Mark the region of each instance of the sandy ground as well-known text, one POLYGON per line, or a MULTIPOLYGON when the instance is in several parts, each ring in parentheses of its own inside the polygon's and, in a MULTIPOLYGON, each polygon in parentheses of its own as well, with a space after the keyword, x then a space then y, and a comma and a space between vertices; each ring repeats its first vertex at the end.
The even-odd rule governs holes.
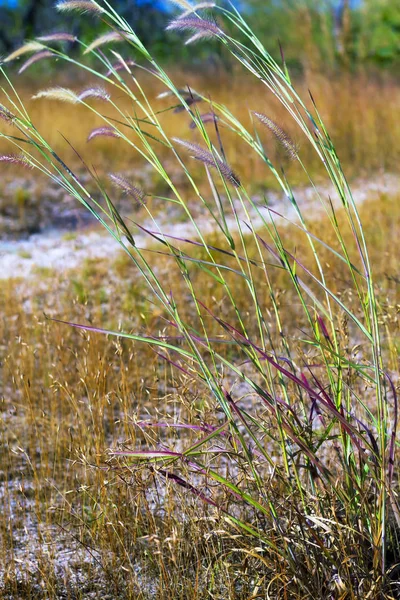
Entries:
MULTIPOLYGON (((77 230, 72 236, 67 235, 68 229, 59 228, 49 228, 43 232, 31 235, 28 239, 0 241, 0 280, 14 277, 27 278, 34 276, 37 271, 44 268, 64 272, 77 267, 86 259, 109 258, 118 253, 120 245, 101 227, 77 230)), ((354 183, 352 187, 354 200, 358 206, 368 199, 373 199, 382 194, 393 195, 400 191, 400 176, 385 174, 369 180, 360 180, 354 183)), ((315 191, 311 187, 294 190, 295 199, 305 216, 314 219, 323 213, 323 206, 315 191)), ((175 223, 166 215, 160 219, 159 228, 163 233, 181 238, 196 238, 196 233, 192 223, 186 222, 175 223)), ((294 208, 285 196, 272 192, 267 196, 269 207, 291 221, 298 220, 294 208)), ((262 218, 269 219, 270 211, 262 206, 259 198, 259 214, 253 209, 250 213, 253 228, 259 228, 262 224, 262 218)), ((211 217, 203 215, 195 222, 204 235, 218 229, 211 217)), ((331 197, 335 206, 341 205, 332 187, 319 187, 319 193, 324 203, 331 197)), ((151 238, 134 228, 132 232, 139 247, 147 246, 151 238)), ((226 221, 230 232, 237 231, 238 225, 233 214, 226 221)), ((246 224, 249 220, 238 203, 236 209, 240 221, 246 224)), ((146 221, 145 226, 154 230, 154 226, 146 221)), ((244 231, 248 228, 243 226, 244 231)))

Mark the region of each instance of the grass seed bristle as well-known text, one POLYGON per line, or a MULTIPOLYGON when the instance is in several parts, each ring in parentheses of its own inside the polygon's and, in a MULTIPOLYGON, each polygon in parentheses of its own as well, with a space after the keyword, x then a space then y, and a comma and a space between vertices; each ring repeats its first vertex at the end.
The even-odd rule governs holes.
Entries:
POLYGON ((15 154, 7 154, 3 155, 0 155, 0 162, 2 162, 10 164, 22 166, 29 169, 33 169, 33 165, 28 161, 24 155, 20 154, 21 155, 15 154))
POLYGON ((15 118, 15 116, 8 108, 1 104, 0 105, 0 119, 1 119, 10 124, 12 124, 15 118))
POLYGON ((269 129, 287 153, 288 157, 294 160, 298 157, 298 149, 296 145, 287 133, 278 125, 272 120, 263 113, 255 112, 253 110, 253 114, 259 119, 259 121, 269 129))
POLYGON ((185 45, 187 45, 192 44, 205 39, 209 39, 210 35, 209 32, 203 31, 194 34, 185 41, 185 45))
POLYGON ((3 62, 7 63, 19 57, 24 54, 32 52, 36 52, 44 49, 44 45, 39 42, 35 41, 30 41, 32 42, 28 42, 19 48, 14 51, 5 58, 3 62))
POLYGON ((180 17, 170 22, 166 29, 168 31, 190 31, 197 35, 197 34, 202 33, 202 38, 219 36, 223 35, 223 31, 219 27, 216 22, 209 19, 202 19, 195 17, 186 17, 184 18, 180 17))
POLYGON ((95 138, 100 137, 112 137, 117 138, 121 137, 118 131, 114 128, 110 126, 102 126, 96 128, 91 131, 87 139, 87 143, 88 142, 95 138))
POLYGON ((37 53, 32 56, 26 61, 23 64, 18 71, 18 74, 20 74, 30 67, 33 64, 40 61, 41 60, 47 58, 55 57, 56 55, 52 52, 48 50, 44 50, 42 51, 37 53))
POLYGON ((127 37, 116 31, 111 32, 107 33, 98 37, 89 44, 89 46, 85 49, 83 54, 87 54, 99 47, 106 44, 116 42, 120 42, 124 41, 127 37))
POLYGON ((61 12, 68 12, 77 11, 81 13, 91 13, 99 15, 104 13, 105 11, 102 7, 93 0, 62 0, 56 4, 56 9, 61 12))
POLYGON ((79 98, 73 91, 67 88, 57 87, 53 88, 49 88, 46 90, 42 90, 32 97, 33 100, 45 98, 46 99, 60 101, 75 104, 79 102, 79 98))
POLYGON ((60 33, 55 33, 42 36, 41 36, 37 38, 39 41, 46 42, 58 41, 75 42, 77 38, 73 35, 68 33, 62 32, 58 32, 60 33))
POLYGON ((87 100, 85 99, 92 98, 99 99, 105 101, 109 101, 111 97, 109 93, 103 88, 99 86, 95 86, 97 87, 93 87, 85 89, 77 96, 80 101, 87 100))
POLYGON ((223 178, 231 183, 236 187, 240 187, 241 184, 239 179, 228 164, 215 156, 209 151, 199 145, 189 141, 183 140, 179 138, 171 138, 177 143, 181 145, 191 152, 192 158, 198 160, 211 167, 218 169, 223 177, 223 178))
POLYGON ((135 199, 138 204, 143 204, 145 199, 145 193, 141 189, 134 185, 127 179, 123 176, 117 173, 109 173, 108 176, 111 182, 117 187, 122 190, 125 194, 130 196, 135 199))

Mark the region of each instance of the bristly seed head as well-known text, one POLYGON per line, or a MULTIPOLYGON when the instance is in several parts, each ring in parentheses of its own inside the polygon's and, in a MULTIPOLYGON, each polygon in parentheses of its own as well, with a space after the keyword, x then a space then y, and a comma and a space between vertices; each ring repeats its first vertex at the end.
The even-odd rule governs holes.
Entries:
POLYGON ((253 114, 260 120, 260 122, 264 125, 270 130, 282 146, 290 159, 294 160, 298 158, 298 149, 296 145, 287 133, 273 121, 263 113, 255 112, 253 110, 253 114))
POLYGON ((60 87, 56 87, 41 91, 32 97, 32 99, 39 99, 43 98, 76 104, 79 102, 79 98, 72 90, 65 88, 60 87))
POLYGON ((99 15, 105 12, 103 8, 93 0, 61 0, 56 3, 56 10, 63 12, 77 11, 83 13, 90 13, 99 15))
POLYGON ((192 153, 192 157, 211 167, 216 168, 219 170, 222 176, 236 187, 240 187, 241 184, 239 179, 228 164, 216 157, 209 151, 194 143, 178 138, 171 138, 177 143, 183 146, 192 153))
POLYGON ((144 204, 145 200, 145 195, 144 191, 137 187, 131 184, 130 181, 123 176, 119 174, 115 173, 109 173, 108 175, 110 180, 114 185, 120 189, 126 194, 132 197, 140 205, 144 204))
POLYGON ((111 97, 109 93, 102 87, 99 86, 97 87, 88 88, 84 90, 77 96, 80 101, 82 101, 89 98, 93 98, 100 99, 104 101, 109 101, 111 97))
POLYGON ((9 124, 12 124, 16 118, 14 114, 9 111, 4 105, 0 104, 0 118, 9 124))
POLYGON ((36 52, 44 49, 44 45, 36 41, 31 41, 33 42, 28 42, 19 48, 14 51, 3 60, 4 63, 9 62, 15 59, 24 54, 31 52, 36 52))
POLYGON ((55 57, 57 55, 52 52, 47 50, 44 50, 37 53, 32 56, 26 61, 23 64, 20 68, 18 72, 19 75, 23 72, 33 64, 45 58, 55 57))
MULTIPOLYGON (((201 39, 198 37, 200 33, 202 38, 208 38, 223 35, 223 32, 216 22, 209 19, 206 19, 194 17, 180 17, 170 22, 170 23, 166 28, 166 30, 189 31, 193 32, 196 39, 201 39)), ((189 38, 188 42, 195 40, 189 38)))
POLYGON ((58 41, 75 42, 77 38, 73 35, 68 33, 60 32, 51 34, 41 36, 37 38, 39 41, 46 42, 58 41))
POLYGON ((100 137, 112 137, 117 138, 121 137, 118 131, 114 128, 110 126, 102 126, 97 128, 96 128, 91 131, 87 139, 88 142, 95 138, 100 137))
POLYGON ((24 155, 10 154, 6 154, 8 155, 0 155, 0 162, 4 162, 9 164, 13 164, 17 165, 22 166, 29 169, 33 169, 33 166, 27 159, 24 155))
POLYGON ((129 36, 127 35, 124 36, 123 34, 117 31, 112 31, 98 37, 85 49, 83 54, 87 54, 99 47, 108 43, 117 42, 122 42, 129 36))

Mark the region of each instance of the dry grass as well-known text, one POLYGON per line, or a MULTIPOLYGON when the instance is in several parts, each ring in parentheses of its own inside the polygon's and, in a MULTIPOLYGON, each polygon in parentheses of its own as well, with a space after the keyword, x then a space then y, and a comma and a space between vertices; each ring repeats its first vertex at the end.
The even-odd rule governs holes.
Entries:
MULTIPOLYGON (((340 72, 329 76, 312 73, 296 84, 300 97, 307 99, 310 88, 348 176, 353 177, 381 170, 397 171, 400 157, 400 123, 396 117, 400 99, 400 88, 397 81, 388 75, 354 74, 340 72)), ((37 99, 25 103, 35 125, 45 136, 50 145, 72 163, 77 161, 77 157, 61 136, 62 131, 82 157, 90 161, 95 149, 97 169, 130 169, 142 166, 140 157, 132 154, 121 140, 105 137, 96 139, 88 144, 86 140, 91 130, 105 123, 84 107, 37 99)), ((219 76, 207 77, 188 72, 177 72, 173 78, 177 86, 184 88, 188 85, 216 102, 228 105, 233 114, 251 129, 250 110, 264 113, 282 127, 299 146, 302 159, 312 176, 323 176, 323 169, 310 145, 304 141, 292 120, 288 120, 283 107, 266 91, 263 85, 242 74, 220 72, 219 76)), ((222 139, 228 151, 229 162, 247 184, 265 179, 264 164, 254 155, 248 156, 246 146, 227 130, 222 128, 222 139)), ((273 163, 284 166, 292 184, 306 182, 295 160, 292 164, 274 137, 258 124, 258 129, 273 163)), ((175 114, 169 110, 160 121, 168 135, 196 140, 198 136, 189 130, 190 120, 184 111, 175 114)), ((22 78, 17 87, 25 100, 40 90, 49 87, 49 81, 26 84, 22 78)), ((141 84, 151 100, 165 90, 144 73, 140 73, 141 84)), ((56 82, 51 81, 51 87, 58 84, 75 89, 92 84, 97 84, 97 80, 81 82, 67 78, 56 82)), ((133 107, 114 90, 113 100, 130 114, 133 107)), ((101 113, 111 117, 116 116, 111 108, 98 101, 95 106, 101 113)), ((163 110, 171 106, 171 99, 154 100, 154 109, 163 110)), ((205 102, 195 104, 200 113, 208 113, 211 107, 205 102)), ((268 176, 267 184, 275 185, 272 177, 268 176)), ((163 157, 163 147, 159 155, 163 157)))
MULTIPOLYGON (((159 442, 180 448, 184 442, 196 439, 197 431, 138 427, 137 421, 168 422, 217 425, 222 415, 208 393, 183 374, 174 371, 145 345, 76 330, 47 320, 43 313, 62 319, 151 334, 165 329, 159 310, 147 301, 145 288, 126 259, 120 258, 114 264, 89 262, 65 279, 52 272, 40 274, 34 282, 6 281, 0 287, 3 316, 0 326, 1 404, 0 430, 2 469, 0 473, 1 533, 0 561, 5 572, 0 593, 3 598, 83 598, 236 599, 265 598, 268 584, 273 598, 307 598, 286 575, 273 553, 258 547, 224 520, 223 514, 157 473, 139 466, 123 468, 107 454, 108 447, 158 447, 159 442)), ((398 270, 400 211, 399 198, 381 197, 377 202, 366 204, 361 211, 370 250, 380 302, 380 318, 385 324, 384 352, 391 369, 397 370, 400 334, 398 317, 400 302, 398 270)), ((282 274, 274 274, 274 288, 287 328, 284 334, 293 339, 304 334, 295 303, 282 274)), ((358 573, 342 570, 339 577, 321 583, 318 598, 359 598, 348 587, 354 577, 368 579, 368 564, 360 564, 358 573)), ((326 503, 326 515, 336 522, 337 551, 350 557, 359 541, 340 524, 341 517, 326 503)), ((339 266, 321 252, 331 290, 343 295, 351 307, 350 283, 342 278, 339 266)), ((193 276, 204 279, 202 300, 228 319, 224 296, 216 297, 213 283, 199 272, 193 276)), ((296 523, 296 498, 287 498, 284 504, 278 502, 280 523, 296 523)), ((291 231, 288 247, 306 259, 310 251, 302 234, 291 231)), ((169 259, 149 254, 149 258, 164 277, 176 278, 169 259)), ((350 355, 357 350, 344 317, 338 335, 350 355)), ((322 220, 314 227, 327 243, 335 244, 322 220)), ((235 294, 244 310, 247 294, 239 277, 235 294)), ((265 481, 272 494, 279 498, 279 481, 268 475, 265 481)), ((312 556, 298 556, 299 568, 312 568, 312 556)), ((245 396, 241 400, 255 416, 261 409, 245 396)), ((382 598, 372 585, 369 598, 382 598)), ((185 318, 190 319, 192 309, 188 302, 185 318)), ((345 240, 350 250, 352 245, 350 233, 345 240)), ((392 562, 399 560, 394 551, 392 562)))

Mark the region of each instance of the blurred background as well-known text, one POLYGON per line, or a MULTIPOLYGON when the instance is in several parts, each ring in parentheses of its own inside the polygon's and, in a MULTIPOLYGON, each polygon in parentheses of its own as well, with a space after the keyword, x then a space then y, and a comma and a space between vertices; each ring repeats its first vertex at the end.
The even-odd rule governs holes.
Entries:
MULTIPOLYGON (((349 179, 365 181, 380 178, 383 173, 398 177, 400 160, 400 0, 236 0, 237 6, 268 51, 281 63, 281 45, 290 74, 300 95, 311 109, 310 89, 330 133, 349 179)), ((185 45, 186 35, 166 29, 168 22, 183 11, 178 2, 159 0, 112 0, 111 4, 133 27, 155 59, 164 66, 178 87, 192 89, 215 102, 225 104, 246 127, 252 128, 251 111, 262 111, 280 125, 300 148, 302 158, 312 176, 318 180, 326 178, 324 167, 294 121, 288 119, 285 109, 259 81, 248 73, 216 39, 185 45)), ((121 170, 135 177, 147 172, 139 153, 130 151, 116 139, 100 138, 88 144, 88 134, 103 122, 94 112, 62 102, 47 102, 31 98, 42 89, 59 85, 72 88, 98 84, 98 78, 73 64, 52 57, 25 65, 27 58, 25 54, 5 64, 7 73, 17 87, 36 126, 68 164, 82 168, 76 152, 101 172, 121 170), (68 144, 61 134, 68 135, 68 144)), ((0 56, 5 57, 27 40, 53 32, 70 32, 88 44, 108 30, 103 20, 74 12, 60 14, 54 7, 54 0, 0 0, 0 56)), ((47 184, 36 172, 20 174, 24 179, 17 186, 15 168, 4 170, 0 207, 0 234, 11 236, 43 229, 59 212, 65 221, 64 209, 50 198, 47 184), (27 178, 33 180, 27 201, 27 178), (9 171, 10 183, 8 188, 4 182, 9 171)), ((133 70, 159 114, 167 135, 202 142, 191 128, 188 115, 167 98, 157 97, 166 89, 146 71, 147 64, 130 46, 111 43, 101 48, 109 57, 113 48, 138 64, 133 70)), ((249 157, 245 146, 225 128, 223 136, 231 166, 242 177, 252 194, 276 186, 275 180, 255 157, 249 157)), ((273 163, 284 169, 293 185, 308 185, 308 178, 297 161, 289 161, 272 138, 264 134, 265 147, 273 163)), ((93 54, 82 57, 82 46, 68 43, 62 46, 68 56, 103 72, 104 67, 93 54)), ((164 185, 153 173, 140 184, 151 193, 164 196, 164 185)), ((117 94, 114 99, 127 111, 131 110, 129 102, 117 94)), ((13 152, 15 148, 1 140, 0 151, 13 152)), ((159 148, 160 156, 169 165, 170 158, 165 148, 159 148)), ((217 13, 223 28, 229 31, 229 21, 217 13)), ((208 112, 207 102, 199 104, 199 111, 208 112)), ((194 165, 202 182, 202 166, 194 165)), ((231 33, 240 39, 240 30, 231 33)))
MULTIPOLYGON (((278 39, 284 46, 286 59, 290 67, 300 73, 307 69, 372 69, 398 71, 400 64, 400 3, 396 0, 244 0, 239 3, 241 10, 268 50, 279 58, 278 39)), ((146 44, 157 57, 172 63, 184 63, 194 58, 205 65, 226 65, 227 57, 221 55, 217 45, 201 44, 183 49, 180 41, 164 31, 164 26, 174 8, 172 3, 165 3, 160 0, 114 0, 113 5, 130 23, 134 23, 136 30, 146 44)), ((54 0, 3 0, 0 4, 0 54, 8 53, 25 39, 56 30, 62 20, 53 8, 54 0)), ((71 15, 63 18, 63 23, 69 22, 70 31, 84 38, 92 39, 94 26, 99 32, 99 22, 71 15)))

